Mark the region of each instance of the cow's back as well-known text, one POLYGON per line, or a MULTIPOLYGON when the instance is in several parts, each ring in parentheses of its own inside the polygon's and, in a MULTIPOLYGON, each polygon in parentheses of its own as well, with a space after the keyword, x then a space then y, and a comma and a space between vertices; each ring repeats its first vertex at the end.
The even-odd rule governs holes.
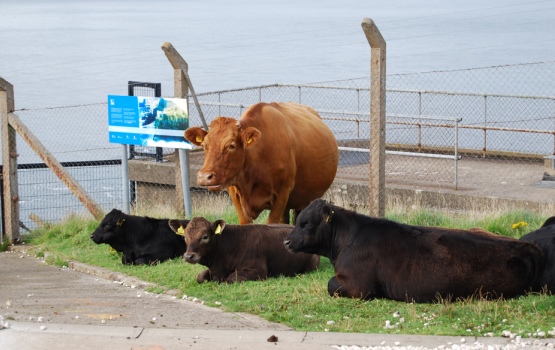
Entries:
POLYGON ((290 233, 293 227, 289 225, 272 224, 264 228, 261 245, 263 248, 267 263, 269 276, 280 276, 278 275, 290 276, 315 270, 319 265, 320 257, 317 255, 302 253, 292 253, 285 249, 283 242, 290 233))
POLYGON ((125 222, 131 226, 126 230, 127 240, 129 243, 129 247, 133 252, 132 254, 138 257, 149 257, 160 262, 181 256, 185 252, 186 246, 183 237, 174 233, 168 225, 168 219, 160 219, 145 217, 129 216, 130 218, 125 222))
POLYGON ((290 276, 315 270, 319 265, 320 257, 317 255, 301 253, 292 253, 286 250, 283 242, 294 226, 283 224, 260 225, 256 224, 254 225, 227 225, 221 236, 224 240, 219 246, 227 248, 219 254, 227 255, 226 260, 233 262, 227 267, 240 268, 243 263, 254 260, 261 265, 265 264, 268 272, 268 277, 285 276, 290 276), (232 257, 228 255, 231 250, 236 255, 232 257))
MULTIPOLYGON (((288 209, 301 209, 305 207, 314 199, 321 197, 331 185, 336 175, 338 163, 338 149, 337 142, 333 134, 314 109, 294 103, 261 103, 253 106, 240 118, 241 127, 251 126, 255 127, 261 131, 263 135, 260 140, 261 146, 251 148, 251 156, 255 157, 255 161, 268 163, 266 169, 270 168, 274 174, 278 172, 290 174, 294 179, 294 186, 289 196, 288 209)), ((262 176, 271 176, 269 173, 262 176)))
MULTIPOLYGON (((408 275, 397 272, 397 285, 391 289, 397 295, 394 299, 403 300, 408 290, 408 297, 418 301, 433 301, 440 295, 445 298, 466 297, 480 292, 484 297, 513 297, 524 294, 532 286, 532 281, 536 278, 541 260, 541 254, 535 246, 510 238, 477 232, 428 227, 411 227, 407 225, 399 240, 404 243, 396 245, 399 254, 406 261, 411 261, 408 275)), ((390 278, 383 276, 384 281, 390 278)))
POLYGON ((402 301, 430 302, 437 301, 439 296, 447 299, 468 297, 478 293, 487 298, 514 297, 529 291, 533 281, 537 276, 541 262, 541 252, 533 245, 510 238, 499 236, 479 230, 470 231, 432 227, 404 225, 384 220, 356 216, 342 217, 338 208, 331 219, 336 231, 335 242, 341 242, 341 252, 334 265, 337 275, 342 276, 348 273, 355 281, 356 289, 361 296, 380 297, 402 301))

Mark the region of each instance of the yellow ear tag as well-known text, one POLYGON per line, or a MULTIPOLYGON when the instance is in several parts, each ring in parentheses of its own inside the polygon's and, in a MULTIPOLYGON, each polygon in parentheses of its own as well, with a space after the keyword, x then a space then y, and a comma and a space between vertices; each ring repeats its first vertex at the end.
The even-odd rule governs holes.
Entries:
POLYGON ((177 231, 176 233, 179 235, 184 236, 184 230, 182 226, 180 226, 177 231))
POLYGON ((200 136, 196 136, 196 141, 197 143, 201 143, 203 142, 203 138, 200 136))
POLYGON ((247 144, 253 143, 252 142, 252 137, 248 139, 247 144))
POLYGON ((326 224, 327 223, 331 222, 331 217, 334 213, 335 212, 331 211, 331 214, 327 216, 325 222, 326 220, 326 224))
POLYGON ((222 233, 222 229, 220 224, 219 223, 215 231, 215 234, 220 234, 222 233))

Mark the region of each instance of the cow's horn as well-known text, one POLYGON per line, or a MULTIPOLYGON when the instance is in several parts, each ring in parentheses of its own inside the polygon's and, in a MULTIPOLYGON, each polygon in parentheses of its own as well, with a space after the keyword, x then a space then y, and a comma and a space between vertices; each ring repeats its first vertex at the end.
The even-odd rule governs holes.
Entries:
POLYGON ((241 125, 239 121, 238 122, 237 120, 236 125, 239 130, 241 127, 241 125))

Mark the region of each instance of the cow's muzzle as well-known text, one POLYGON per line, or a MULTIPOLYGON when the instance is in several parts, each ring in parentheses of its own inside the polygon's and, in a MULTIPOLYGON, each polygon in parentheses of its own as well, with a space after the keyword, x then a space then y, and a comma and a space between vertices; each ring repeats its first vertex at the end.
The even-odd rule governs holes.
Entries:
POLYGON ((296 253, 297 251, 292 248, 291 245, 291 240, 285 239, 283 243, 285 247, 289 252, 296 253))
POLYGON ((198 263, 199 259, 200 261, 200 256, 194 253, 185 253, 183 256, 184 260, 189 263, 194 264, 198 263))
POLYGON ((204 186, 208 188, 210 190, 215 190, 222 189, 223 185, 219 182, 218 177, 214 172, 210 172, 200 171, 197 174, 197 181, 200 186, 204 186))

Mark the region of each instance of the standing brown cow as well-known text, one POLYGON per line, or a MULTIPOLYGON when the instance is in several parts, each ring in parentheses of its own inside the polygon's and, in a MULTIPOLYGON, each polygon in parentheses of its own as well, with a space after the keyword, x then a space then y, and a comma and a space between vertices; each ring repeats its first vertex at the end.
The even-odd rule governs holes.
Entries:
POLYGON ((184 136, 190 142, 205 149, 204 165, 198 173, 198 184, 212 191, 227 189, 238 213, 240 224, 252 223, 264 209, 271 209, 267 223, 289 223, 289 209, 300 211, 314 199, 321 197, 331 185, 336 175, 338 163, 338 144, 333 134, 314 109, 294 103, 259 103, 248 108, 239 120, 223 117, 216 118, 210 125, 209 132, 197 127, 186 129, 184 136))

